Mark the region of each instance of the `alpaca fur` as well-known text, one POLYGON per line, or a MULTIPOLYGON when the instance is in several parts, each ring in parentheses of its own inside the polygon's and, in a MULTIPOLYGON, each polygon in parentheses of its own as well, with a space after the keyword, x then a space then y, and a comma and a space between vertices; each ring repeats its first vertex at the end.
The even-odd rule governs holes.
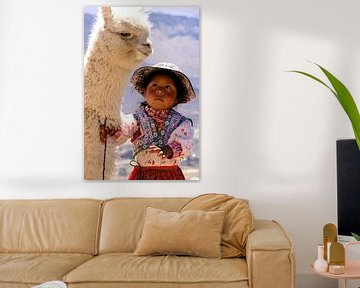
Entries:
MULTIPOLYGON (((100 7, 97 19, 92 31, 87 52, 85 56, 84 83, 84 179, 89 180, 102 180, 104 152, 105 144, 99 140, 100 124, 104 124, 106 118, 106 126, 110 129, 116 129, 120 127, 121 120, 120 115, 122 98, 132 70, 141 64, 144 59, 152 53, 151 43, 149 39, 150 29, 147 10, 137 7, 100 7)), ((116 145, 113 137, 107 137, 105 179, 110 180, 114 174, 115 166, 115 151, 116 145)))

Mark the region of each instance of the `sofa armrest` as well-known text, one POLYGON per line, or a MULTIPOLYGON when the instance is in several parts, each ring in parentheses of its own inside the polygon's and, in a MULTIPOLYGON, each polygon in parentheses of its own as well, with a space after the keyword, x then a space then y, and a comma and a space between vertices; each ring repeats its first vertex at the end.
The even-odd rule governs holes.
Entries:
POLYGON ((246 251, 246 258, 248 267, 249 283, 249 288, 266 288, 270 287, 285 288, 294 288, 295 286, 294 280, 295 266, 295 262, 293 252, 293 246, 291 241, 282 227, 277 222, 269 220, 255 220, 255 229, 248 237, 246 251))

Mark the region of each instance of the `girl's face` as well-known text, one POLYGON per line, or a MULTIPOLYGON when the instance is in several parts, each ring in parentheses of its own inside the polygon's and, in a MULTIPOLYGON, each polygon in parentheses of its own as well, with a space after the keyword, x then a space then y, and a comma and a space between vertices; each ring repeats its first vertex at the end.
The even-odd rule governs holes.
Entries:
POLYGON ((157 110, 166 110, 171 108, 177 104, 177 91, 176 86, 172 78, 166 75, 159 74, 154 77, 148 84, 145 91, 144 96, 149 106, 157 110))

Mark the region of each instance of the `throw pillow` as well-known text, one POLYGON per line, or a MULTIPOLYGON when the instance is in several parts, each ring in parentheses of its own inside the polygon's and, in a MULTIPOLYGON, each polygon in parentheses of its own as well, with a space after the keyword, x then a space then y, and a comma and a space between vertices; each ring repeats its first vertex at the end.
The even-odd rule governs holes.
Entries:
POLYGON ((204 194, 192 199, 182 207, 181 211, 196 210, 204 210, 213 211, 222 210, 226 212, 225 217, 221 243, 222 253, 222 258, 243 257, 246 253, 246 243, 248 234, 254 229, 254 218, 248 204, 248 200, 241 200, 225 194, 204 194))
POLYGON ((220 244, 225 212, 223 211, 206 211, 192 210, 181 212, 170 212, 150 207, 146 207, 145 220, 141 237, 133 254, 138 256, 151 255, 188 255, 212 258, 221 258, 221 251, 220 244))

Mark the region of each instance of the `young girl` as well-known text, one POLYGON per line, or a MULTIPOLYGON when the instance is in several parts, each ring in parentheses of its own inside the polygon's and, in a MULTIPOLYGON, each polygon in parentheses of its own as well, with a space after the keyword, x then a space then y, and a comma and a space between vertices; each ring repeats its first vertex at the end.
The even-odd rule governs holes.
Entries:
POLYGON ((145 66, 136 70, 131 78, 131 82, 139 93, 142 94, 145 100, 133 114, 127 115, 122 115, 122 122, 121 129, 114 134, 115 138, 118 143, 123 143, 130 138, 134 146, 134 155, 131 163, 134 167, 128 178, 130 180, 185 180, 184 174, 178 165, 182 159, 190 154, 193 142, 193 130, 192 121, 173 109, 178 103, 186 103, 195 98, 196 95, 190 81, 186 75, 182 73, 176 65, 169 63, 159 63, 153 66, 145 66))

